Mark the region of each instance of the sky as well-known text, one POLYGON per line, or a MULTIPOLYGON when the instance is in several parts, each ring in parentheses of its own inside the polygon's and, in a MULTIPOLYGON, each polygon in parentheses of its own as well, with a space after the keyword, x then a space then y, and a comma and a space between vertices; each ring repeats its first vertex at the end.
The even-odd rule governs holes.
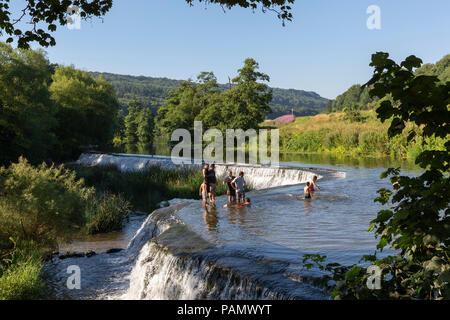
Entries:
POLYGON ((220 6, 196 3, 192 8, 183 0, 114 0, 112 9, 102 20, 97 18, 81 22, 80 30, 70 30, 66 27, 59 27, 55 35, 57 45, 46 49, 49 58, 53 63, 72 64, 83 70, 179 79, 195 78, 201 71, 214 71, 220 83, 225 83, 234 76, 247 57, 252 57, 259 63, 261 71, 271 76, 270 86, 314 91, 327 98, 334 98, 355 83, 364 83, 369 80, 373 71, 369 65, 371 54, 380 51, 388 52, 398 62, 414 53, 425 62, 435 62, 450 52, 450 0, 344 0, 297 0, 293 6, 293 20, 284 26, 274 13, 237 8, 224 12, 220 6), (381 11, 381 30, 368 30, 366 23, 370 15, 365 12, 370 5, 377 5, 381 11))

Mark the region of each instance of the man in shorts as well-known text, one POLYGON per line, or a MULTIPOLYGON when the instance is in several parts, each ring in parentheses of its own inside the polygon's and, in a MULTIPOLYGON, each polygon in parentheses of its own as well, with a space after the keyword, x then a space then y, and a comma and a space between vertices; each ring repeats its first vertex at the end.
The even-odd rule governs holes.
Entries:
POLYGON ((238 203, 241 203, 241 199, 242 199, 242 203, 245 203, 245 191, 244 186, 245 188, 244 172, 240 171, 239 176, 233 179, 232 183, 235 189, 236 195, 236 199, 238 203))
POLYGON ((236 201, 236 192, 232 184, 232 181, 236 178, 232 175, 232 171, 230 170, 228 170, 227 175, 223 182, 223 184, 227 183, 227 189, 228 201, 229 205, 233 200, 233 202, 236 201))

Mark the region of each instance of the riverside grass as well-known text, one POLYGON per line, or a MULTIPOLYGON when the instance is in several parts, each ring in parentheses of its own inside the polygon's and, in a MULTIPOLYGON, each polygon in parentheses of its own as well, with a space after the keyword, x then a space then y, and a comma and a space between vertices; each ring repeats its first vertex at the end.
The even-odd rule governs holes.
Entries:
POLYGON ((315 116, 299 117, 292 123, 276 126, 269 121, 262 124, 266 127, 278 128, 280 132, 280 152, 319 153, 331 153, 355 156, 384 157, 388 156, 394 159, 404 159, 413 160, 423 151, 427 149, 444 150, 444 139, 427 138, 428 144, 424 147, 420 128, 408 122, 406 129, 402 135, 389 139, 387 133, 389 125, 378 120, 374 110, 367 111, 361 111, 357 121, 353 120, 343 113, 320 114, 315 116), (408 134, 411 130, 417 133, 416 141, 408 144, 407 139, 408 134))
MULTIPOLYGON (((198 191, 203 179, 200 170, 186 168, 182 170, 172 169, 164 169, 159 166, 154 166, 138 171, 121 172, 115 165, 109 166, 101 166, 85 167, 76 165, 71 167, 76 173, 78 178, 83 178, 87 186, 94 187, 99 193, 107 193, 121 196, 131 203, 132 209, 146 212, 150 212, 157 208, 158 203, 175 198, 196 199, 201 199, 198 191)), ((216 192, 217 196, 226 194, 226 186, 219 183, 216 192)))

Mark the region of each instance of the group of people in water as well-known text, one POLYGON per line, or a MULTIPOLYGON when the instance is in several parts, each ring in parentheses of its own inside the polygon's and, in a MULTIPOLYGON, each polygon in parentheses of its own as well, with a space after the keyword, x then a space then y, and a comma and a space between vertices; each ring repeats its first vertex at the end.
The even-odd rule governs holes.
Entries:
POLYGON ((317 176, 314 176, 312 180, 307 182, 306 181, 306 185, 304 188, 304 195, 305 199, 311 199, 313 196, 315 190, 315 186, 319 191, 320 189, 320 188, 316 183, 316 182, 318 178, 317 176))
MULTIPOLYGON (((244 177, 244 172, 241 171, 237 177, 233 176, 232 171, 228 170, 225 178, 222 182, 222 184, 227 184, 227 189, 228 203, 225 207, 235 204, 238 206, 251 206, 250 198, 245 198, 245 189, 246 183, 244 177)), ((202 195, 203 207, 206 211, 207 206, 215 207, 217 182, 215 168, 215 164, 205 164, 202 170, 203 180, 199 190, 199 195, 202 195)))
MULTIPOLYGON (((246 198, 245 193, 245 189, 246 183, 244 177, 244 172, 241 171, 237 177, 233 176, 232 170, 228 170, 225 178, 222 182, 222 184, 227 184, 227 189, 228 203, 223 206, 226 207, 230 207, 234 205, 239 207, 250 206, 250 198, 246 198)), ((216 200, 217 176, 216 178, 215 164, 205 164, 202 170, 203 180, 198 193, 202 196, 203 206, 206 212, 208 206, 214 209, 216 200)), ((316 189, 320 190, 320 187, 316 184, 318 177, 314 176, 311 181, 306 182, 304 189, 304 198, 308 200, 312 198, 316 189)))

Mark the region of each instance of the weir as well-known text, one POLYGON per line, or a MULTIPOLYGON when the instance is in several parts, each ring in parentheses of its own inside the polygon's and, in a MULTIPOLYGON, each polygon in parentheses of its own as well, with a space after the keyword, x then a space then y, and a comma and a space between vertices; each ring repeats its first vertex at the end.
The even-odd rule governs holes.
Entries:
MULTIPOLYGON (((244 172, 246 181, 251 185, 253 189, 263 189, 282 186, 299 184, 311 180, 315 173, 305 170, 284 166, 275 167, 256 164, 256 165, 233 163, 234 164, 216 163, 216 175, 219 177, 224 177, 227 170, 231 170, 234 176, 237 176, 241 171, 244 172)), ((186 159, 180 166, 173 163, 170 157, 160 156, 133 155, 121 154, 107 154, 87 153, 81 155, 77 163, 84 166, 95 166, 116 165, 122 172, 137 170, 142 170, 154 166, 159 166, 164 169, 173 169, 196 168, 200 169, 202 165, 194 164, 186 159)), ((323 176, 317 174, 319 179, 323 176)))
MULTIPOLYGON (((59 285, 59 296, 81 299, 89 298, 102 299, 327 299, 320 290, 310 285, 310 279, 317 275, 314 271, 306 272, 300 269, 303 252, 309 252, 309 234, 296 232, 296 222, 290 222, 287 214, 298 209, 304 200, 298 196, 302 189, 299 185, 309 180, 315 175, 329 179, 343 176, 342 172, 318 169, 313 170, 284 166, 274 168, 262 165, 234 164, 216 164, 216 172, 219 182, 229 168, 236 176, 240 170, 245 173, 245 179, 256 189, 249 193, 254 204, 251 208, 221 208, 227 202, 224 196, 217 198, 217 209, 210 215, 204 215, 200 201, 187 199, 155 211, 148 216, 130 242, 127 249, 111 255, 100 254, 88 259, 66 259, 55 263, 47 268, 56 283, 64 278, 65 268, 73 263, 90 272, 83 272, 89 285, 78 292, 72 292, 59 285), (281 216, 287 217, 286 226, 279 224, 281 216), (306 240, 296 240, 299 235, 304 236, 306 240)), ((174 165, 168 157, 156 156, 90 154, 82 154, 77 164, 88 166, 116 165, 121 171, 140 170, 156 165, 166 168, 175 168, 181 170, 201 167, 192 164, 174 165)))

